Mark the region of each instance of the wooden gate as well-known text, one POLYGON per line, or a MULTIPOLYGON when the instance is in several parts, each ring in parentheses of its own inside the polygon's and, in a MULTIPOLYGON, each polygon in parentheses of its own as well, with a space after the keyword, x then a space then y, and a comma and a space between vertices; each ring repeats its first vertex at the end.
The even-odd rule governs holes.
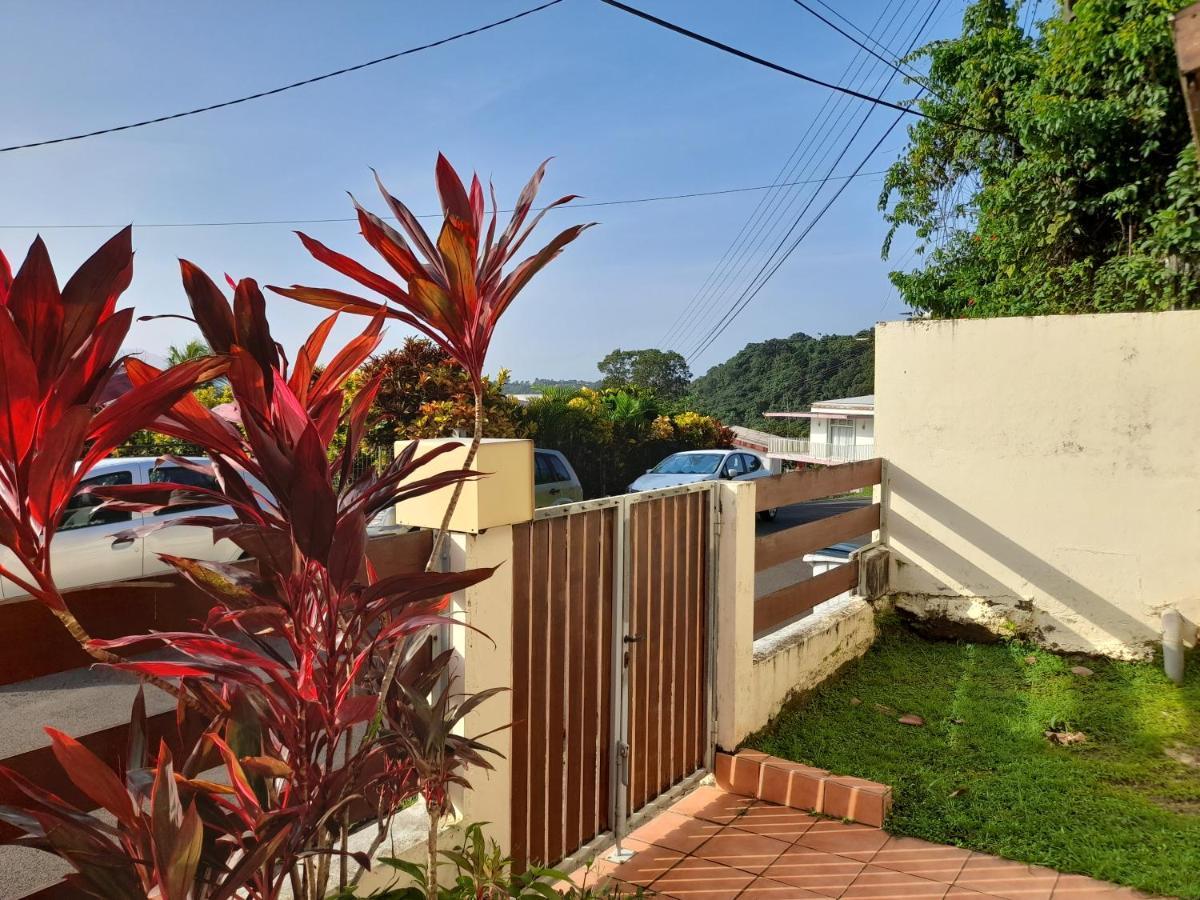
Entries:
POLYGON ((511 815, 512 854, 519 870, 532 863, 554 864, 606 833, 620 835, 631 810, 636 811, 707 764, 710 750, 709 621, 711 491, 704 484, 540 510, 535 521, 514 527, 513 708, 513 799, 511 815))

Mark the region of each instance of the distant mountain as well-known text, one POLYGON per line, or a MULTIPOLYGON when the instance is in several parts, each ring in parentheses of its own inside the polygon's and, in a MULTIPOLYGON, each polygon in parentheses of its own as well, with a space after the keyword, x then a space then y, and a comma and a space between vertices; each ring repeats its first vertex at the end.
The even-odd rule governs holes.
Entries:
POLYGON ((806 410, 816 401, 874 393, 872 332, 864 331, 856 335, 828 335, 817 339, 801 333, 784 338, 749 344, 727 361, 714 367, 693 382, 685 403, 687 408, 715 416, 726 424, 747 426, 778 434, 807 434, 807 422, 763 418, 763 412, 806 410))
POLYGON ((550 388, 558 388, 570 390, 577 390, 583 387, 595 388, 600 386, 600 381, 570 380, 562 380, 536 378, 522 381, 511 380, 504 386, 504 394, 536 394, 550 388))

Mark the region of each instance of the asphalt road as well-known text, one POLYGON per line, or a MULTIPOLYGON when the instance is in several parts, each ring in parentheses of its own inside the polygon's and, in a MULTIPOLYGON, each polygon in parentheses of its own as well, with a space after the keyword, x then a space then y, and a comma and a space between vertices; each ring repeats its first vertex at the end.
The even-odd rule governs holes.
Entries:
POLYGON ((810 522, 870 505, 871 500, 863 499, 852 500, 821 500, 780 508, 773 522, 758 522, 757 531, 759 535, 768 534, 801 524, 810 522))

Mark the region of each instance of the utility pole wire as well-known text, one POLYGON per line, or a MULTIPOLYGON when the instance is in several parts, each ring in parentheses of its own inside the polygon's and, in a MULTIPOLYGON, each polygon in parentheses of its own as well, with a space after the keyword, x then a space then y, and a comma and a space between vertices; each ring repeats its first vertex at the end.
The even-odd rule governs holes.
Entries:
POLYGON ((121 125, 68 136, 0 147, 0 153, 8 152, 70 142, 184 118, 270 96, 360 70, 422 51, 430 49, 510 23, 558 4, 563 0, 550 0, 542 4, 496 21, 431 42, 320 75, 249 95, 184 111, 121 125))
MULTIPOLYGON (((676 194, 576 203, 554 209, 572 209, 641 204, 656 202, 698 198, 770 190, 784 187, 882 175, 886 174, 887 170, 875 171, 833 176, 827 179, 819 178, 781 182, 772 184, 676 194)), ((287 225, 307 225, 358 222, 357 217, 328 217, 330 218, 173 222, 136 224, 137 229, 287 225)), ((25 229, 29 230, 122 228, 123 224, 90 223, 86 224, 62 223, 58 224, 0 224, 0 229, 25 229)), ((418 214, 419 219, 443 219, 444 213, 418 214)), ((532 207, 530 212, 539 212, 549 207, 532 207)), ((499 214, 513 213, 513 209, 500 209, 499 214)), ((381 218, 396 220, 392 215, 381 218)))
POLYGON ((814 77, 726 44, 616 0, 600 0, 600 2, 688 38, 745 60, 818 86, 909 115, 930 120, 946 126, 972 131, 983 134, 994 134, 987 129, 930 115, 919 110, 864 93, 814 77))
MULTIPOLYGON (((689 355, 688 359, 694 359, 705 353, 744 308, 748 305, 792 254, 844 191, 849 182, 847 181, 832 195, 816 216, 800 234, 752 292, 738 306, 731 317, 727 317, 716 331, 710 335, 702 346, 689 355)), ((861 170, 879 148, 890 133, 901 121, 902 115, 896 118, 858 165, 857 169, 861 170)))
POLYGON ((921 76, 906 69, 899 64, 899 60, 889 58, 874 50, 808 5, 802 0, 793 0, 793 2, 814 17, 875 58, 905 77, 930 91, 936 98, 941 99, 929 86, 921 76))

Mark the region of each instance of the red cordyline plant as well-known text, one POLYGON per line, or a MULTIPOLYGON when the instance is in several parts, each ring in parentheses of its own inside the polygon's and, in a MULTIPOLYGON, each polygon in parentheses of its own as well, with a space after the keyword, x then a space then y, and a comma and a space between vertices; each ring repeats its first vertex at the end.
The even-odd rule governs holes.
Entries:
MULTIPOLYGON (((55 753, 73 784, 115 819, 115 824, 76 808, 4 768, 0 773, 27 800, 0 810, 0 818, 22 832, 13 842, 46 849, 72 864, 75 887, 102 898, 275 898, 287 887, 298 900, 324 896, 333 862, 340 859, 340 886, 347 884, 346 841, 353 805, 360 800, 388 812, 420 790, 419 736, 438 730, 431 705, 391 701, 385 729, 372 741, 357 740, 377 703, 367 673, 372 659, 390 655, 408 661, 400 673, 423 698, 437 679, 448 653, 426 666, 416 661, 431 629, 444 623, 449 594, 486 578, 490 570, 376 577, 366 555, 366 522, 378 511, 401 500, 452 485, 472 473, 456 471, 418 478, 419 468, 445 448, 416 457, 415 446, 381 470, 354 475, 352 467, 377 383, 368 383, 343 411, 343 383, 379 343, 383 316, 377 316, 318 373, 315 365, 338 315, 321 322, 289 366, 268 328, 262 294, 251 278, 236 283, 232 305, 203 271, 183 261, 183 279, 195 319, 215 356, 163 372, 131 358, 124 363, 133 389, 106 408, 94 409, 131 314, 113 312, 117 294, 129 283, 128 232, 123 232, 85 265, 87 283, 58 292, 39 241, 16 279, 4 278, 5 309, 0 309, 4 445, 0 462, 1 537, 31 574, 22 581, 108 664, 167 684, 203 716, 202 734, 174 759, 166 747, 147 748, 142 700, 135 704, 129 749, 115 771, 65 734, 49 731, 55 753), (89 465, 130 433, 146 427, 202 445, 212 462, 170 461, 216 476, 218 490, 168 483, 92 489, 115 508, 146 511, 216 504, 232 507, 232 518, 197 513, 151 527, 202 526, 240 546, 256 562, 247 567, 174 557, 163 557, 215 603, 201 630, 90 641, 62 610, 46 554, 57 516, 89 465), (228 378, 239 411, 236 423, 200 405, 188 388, 217 374, 228 378), (122 659, 114 652, 151 641, 175 651, 167 659, 122 659), (325 450, 339 427, 348 435, 343 452, 331 464, 325 450)), ((450 767, 485 764, 478 741, 447 734, 437 751, 450 767)))
MULTIPOLYGON (((474 396, 475 418, 473 436, 463 464, 464 471, 472 467, 483 436, 483 371, 487 350, 500 317, 530 280, 590 225, 574 225, 558 233, 548 244, 505 272, 546 213, 577 198, 568 194, 545 207, 526 225, 548 161, 542 162, 522 191, 506 227, 498 234, 499 211, 494 189, 490 187, 492 214, 486 216, 483 186, 475 174, 468 189, 446 158, 439 153, 434 174, 445 220, 434 242, 408 207, 389 193, 375 176, 380 192, 404 234, 354 201, 362 236, 404 283, 404 287, 300 232, 298 236, 314 258, 383 297, 383 303, 334 289, 294 285, 288 288, 269 286, 272 291, 316 306, 399 320, 430 338, 462 366, 470 377, 474 396)), ((457 482, 435 539, 426 569, 434 568, 464 483, 457 482)), ((438 807, 432 805, 428 854, 428 880, 436 889, 438 807)), ((384 673, 378 709, 371 730, 381 721, 400 658, 394 655, 384 673)))
POLYGON ((114 658, 88 642, 88 636, 54 583, 49 547, 67 506, 88 469, 149 420, 225 368, 223 359, 200 359, 143 378, 137 386, 96 412, 101 394, 122 365, 137 368, 137 359, 122 359, 118 354, 132 321, 133 310, 114 308, 132 276, 131 231, 126 227, 97 250, 60 289, 43 241, 36 238, 15 277, 5 256, 0 252, 0 543, 13 557, 0 564, 0 573, 50 609, 72 635, 102 662, 114 658))
MULTIPOLYGON (((560 232, 550 242, 506 273, 507 268, 546 213, 577 198, 568 194, 545 207, 526 225, 549 159, 540 165, 522 191, 506 227, 497 235, 499 214, 494 188, 490 188, 492 213, 487 217, 481 180, 474 174, 468 190, 451 164, 439 153, 434 174, 445 220, 435 243, 411 211, 387 191, 376 176, 380 192, 404 234, 354 201, 362 236, 404 282, 404 287, 304 234, 298 236, 314 258, 385 298, 378 302, 338 290, 294 285, 289 288, 269 286, 272 291, 313 305, 373 316, 382 315, 401 321, 433 340, 465 369, 472 382, 475 404, 475 428, 463 468, 471 468, 481 440, 483 425, 482 381, 486 354, 499 318, 530 280, 591 224, 575 225, 560 232)), ((437 536, 430 562, 436 558, 461 491, 461 481, 456 487, 437 536)))

